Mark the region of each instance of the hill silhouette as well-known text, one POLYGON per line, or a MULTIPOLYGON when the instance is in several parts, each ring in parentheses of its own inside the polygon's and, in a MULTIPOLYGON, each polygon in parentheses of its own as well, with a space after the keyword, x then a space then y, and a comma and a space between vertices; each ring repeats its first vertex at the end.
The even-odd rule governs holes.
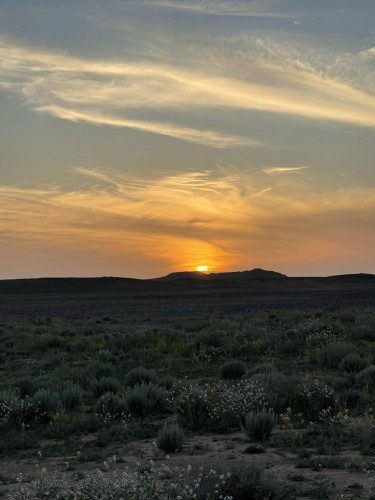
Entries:
POLYGON ((165 281, 184 280, 188 279, 195 280, 233 280, 237 281, 259 279, 257 280, 266 279, 286 279, 287 276, 278 272, 265 270, 256 267, 255 269, 251 270, 231 272, 215 273, 205 273, 197 271, 187 272, 176 272, 154 279, 154 281, 165 281))

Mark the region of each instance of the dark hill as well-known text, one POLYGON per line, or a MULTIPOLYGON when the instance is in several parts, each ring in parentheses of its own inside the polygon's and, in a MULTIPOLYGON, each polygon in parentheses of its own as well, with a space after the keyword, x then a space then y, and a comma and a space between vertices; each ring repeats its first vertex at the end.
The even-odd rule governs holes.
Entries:
POLYGON ((154 279, 154 281, 164 281, 187 280, 187 279, 194 280, 220 280, 243 281, 256 279, 260 280, 267 279, 287 279, 286 275, 277 272, 264 270, 258 268, 248 271, 229 272, 221 273, 204 273, 196 271, 190 272, 177 272, 169 274, 165 276, 154 279))

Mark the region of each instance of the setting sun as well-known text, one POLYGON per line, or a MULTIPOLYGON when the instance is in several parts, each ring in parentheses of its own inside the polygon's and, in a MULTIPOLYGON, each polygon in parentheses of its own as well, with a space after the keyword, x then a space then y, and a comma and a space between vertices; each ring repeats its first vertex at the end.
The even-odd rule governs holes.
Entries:
POLYGON ((200 265, 196 267, 196 271, 201 272, 206 272, 208 270, 208 266, 206 265, 200 265))

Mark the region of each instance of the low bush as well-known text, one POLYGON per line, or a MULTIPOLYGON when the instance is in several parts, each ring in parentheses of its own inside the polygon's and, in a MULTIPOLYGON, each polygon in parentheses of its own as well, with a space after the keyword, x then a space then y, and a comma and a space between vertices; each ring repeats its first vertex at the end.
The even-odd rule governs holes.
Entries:
POLYGON ((42 421, 49 421, 52 415, 62 409, 62 403, 60 397, 58 393, 48 389, 38 389, 30 400, 30 404, 35 408, 35 418, 42 421))
POLYGON ((258 411, 252 411, 247 414, 244 421, 244 428, 249 437, 256 440, 261 441, 267 440, 270 436, 275 422, 275 415, 273 411, 265 408, 258 411))
POLYGON ((306 421, 310 421, 314 422, 319 420, 321 411, 335 408, 336 403, 333 389, 327 385, 323 384, 317 380, 307 383, 296 399, 294 403, 296 413, 300 412, 306 421))
POLYGON ((60 395, 63 407, 67 410, 72 410, 82 403, 82 393, 81 389, 79 385, 72 382, 66 384, 60 395))
POLYGON ((106 421, 124 418, 127 413, 127 406, 125 401, 123 397, 116 394, 110 393, 106 393, 98 400, 95 406, 95 414, 105 421, 106 421))
POLYGON ((125 395, 124 399, 127 410, 131 415, 139 416, 143 416, 166 409, 167 404, 166 393, 164 389, 154 384, 143 384, 132 386, 125 395))
POLYGON ((121 386, 120 382, 116 379, 112 377, 103 377, 99 379, 94 379, 90 387, 95 397, 99 397, 108 392, 110 392, 115 394, 119 392, 121 386))
POLYGON ((356 382, 360 385, 367 385, 369 389, 373 389, 375 385, 375 366, 373 365, 369 365, 358 373, 356 377, 356 382))
POLYGON ((5 427, 22 425, 29 420, 29 417, 34 418, 36 411, 36 407, 28 398, 27 402, 19 397, 19 391, 10 389, 12 390, 5 390, 0 393, 0 427, 5 427))
POLYGON ((31 378, 30 377, 26 377, 21 379, 16 380, 13 384, 13 387, 18 391, 21 398, 24 398, 32 396, 35 393, 36 389, 35 384, 31 378))
POLYGON ((288 500, 294 496, 289 487, 280 484, 272 476, 264 474, 261 470, 251 466, 239 465, 231 468, 229 475, 223 474, 227 477, 225 483, 219 486, 220 498, 232 498, 236 500, 262 500, 266 499, 279 500, 288 500))
POLYGON ((362 392, 357 389, 353 388, 351 388, 340 394, 340 402, 346 407, 350 409, 358 409, 363 406, 366 402, 366 399, 362 392))
POLYGON ((133 369, 127 374, 126 379, 126 385, 133 387, 137 385, 146 384, 159 384, 159 378, 155 371, 147 369, 143 367, 138 367, 133 369))
POLYGON ((350 353, 344 357, 340 363, 339 367, 341 371, 350 374, 355 374, 360 372, 364 369, 369 365, 368 361, 357 353, 350 353))
POLYGON ((355 352, 356 348, 353 344, 345 342, 338 342, 336 343, 330 343, 325 346, 321 351, 320 356, 321 363, 325 366, 329 368, 337 368, 344 357, 349 354, 355 352))
POLYGON ((277 372, 278 370, 277 366, 271 363, 260 363, 249 369, 247 373, 247 376, 252 376, 258 374, 270 373, 277 372))
POLYGON ((288 406, 292 406, 294 401, 298 397, 299 387, 299 381, 296 376, 288 376, 277 371, 269 371, 267 372, 259 373, 252 378, 253 381, 257 381, 264 389, 267 395, 267 399, 269 403, 269 407, 273 408, 277 412, 283 412, 288 406))
POLYGON ((238 361, 234 360, 233 361, 229 361, 220 367, 220 374, 221 378, 230 380, 233 379, 237 379, 242 377, 246 372, 246 366, 242 361, 238 361))
POLYGON ((56 412, 61 409, 61 401, 60 397, 58 393, 51 390, 45 389, 40 389, 33 395, 32 399, 38 406, 40 412, 45 413, 43 412, 50 413, 56 412))
POLYGON ((157 438, 156 442, 158 448, 168 453, 172 453, 181 448, 185 438, 184 432, 178 424, 174 424, 172 425, 163 427, 159 432, 157 438))
POLYGON ((210 411, 208 402, 206 397, 206 393, 199 387, 189 386, 179 395, 176 401, 176 406, 179 416, 184 419, 184 425, 192 430, 202 429, 207 423, 210 417, 210 411))

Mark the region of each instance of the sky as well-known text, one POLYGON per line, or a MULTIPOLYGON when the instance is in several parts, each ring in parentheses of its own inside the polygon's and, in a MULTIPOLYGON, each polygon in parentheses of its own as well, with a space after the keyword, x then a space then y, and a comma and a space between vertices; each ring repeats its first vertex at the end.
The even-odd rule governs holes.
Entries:
POLYGON ((318 276, 375 271, 375 4, 373 0, 2 0, 0 4, 0 279, 51 276, 120 276, 146 278, 207 266, 210 273, 260 268, 276 270, 291 276, 318 276))

